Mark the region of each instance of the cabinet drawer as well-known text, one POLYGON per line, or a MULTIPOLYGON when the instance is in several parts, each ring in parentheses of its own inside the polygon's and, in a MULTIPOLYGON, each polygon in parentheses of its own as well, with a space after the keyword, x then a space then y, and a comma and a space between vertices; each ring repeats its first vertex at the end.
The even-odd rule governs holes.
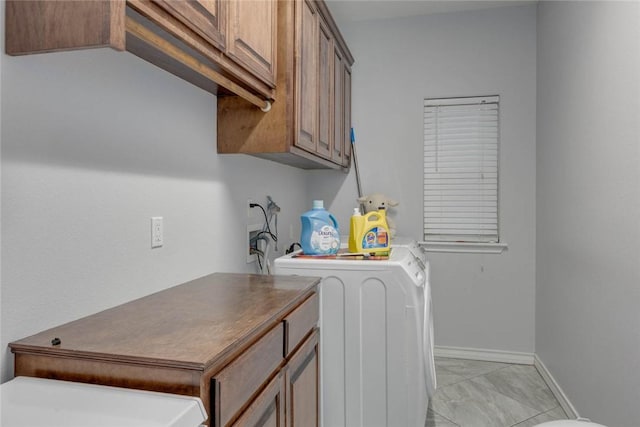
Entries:
POLYGON ((212 405, 213 419, 212 426, 226 426, 234 417, 237 413, 261 387, 281 364, 283 360, 282 348, 284 337, 283 325, 277 325, 236 359, 212 378, 212 405))
POLYGON ((291 352, 295 350, 307 334, 318 324, 319 316, 319 299, 317 291, 286 317, 283 322, 285 335, 284 356, 287 357, 291 352))

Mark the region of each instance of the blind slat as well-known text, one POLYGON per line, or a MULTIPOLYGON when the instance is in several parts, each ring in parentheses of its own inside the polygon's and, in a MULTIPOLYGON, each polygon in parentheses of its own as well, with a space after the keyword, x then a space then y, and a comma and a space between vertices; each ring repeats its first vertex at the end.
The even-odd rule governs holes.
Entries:
POLYGON ((444 228, 434 229, 426 228, 427 232, 431 232, 435 234, 439 234, 462 235, 466 234, 473 235, 497 235, 497 228, 483 230, 481 229, 472 229, 466 228, 452 227, 450 228, 444 228))
POLYGON ((475 216, 490 216, 494 217, 497 216, 497 210, 493 209, 489 207, 467 207, 463 206, 459 207, 448 207, 444 208, 432 206, 428 205, 430 206, 425 206, 425 211, 436 212, 443 212, 453 217, 468 215, 475 216))
POLYGON ((425 172, 425 181, 437 178, 456 180, 474 179, 491 178, 497 178, 497 173, 491 173, 485 171, 481 173, 474 172, 460 173, 441 173, 425 172))
MULTIPOLYGON (((446 176, 446 174, 451 173, 478 173, 467 168, 452 168, 448 171, 439 173, 443 176, 446 176)), ((483 173, 496 173, 496 175, 498 171, 496 166, 495 168, 495 166, 491 168, 487 167, 487 171, 483 173)), ((429 167, 431 168, 426 168, 428 173, 436 173, 435 167, 429 167)))
POLYGON ((473 207, 477 207, 479 209, 496 209, 495 203, 492 201, 485 201, 481 203, 477 201, 437 201, 428 201, 429 206, 447 208, 451 210, 461 207, 469 208, 473 207))
POLYGON ((495 221, 491 218, 447 218, 446 220, 441 218, 441 222, 434 222, 429 225, 430 228, 459 227, 470 227, 491 228, 495 228, 495 221))

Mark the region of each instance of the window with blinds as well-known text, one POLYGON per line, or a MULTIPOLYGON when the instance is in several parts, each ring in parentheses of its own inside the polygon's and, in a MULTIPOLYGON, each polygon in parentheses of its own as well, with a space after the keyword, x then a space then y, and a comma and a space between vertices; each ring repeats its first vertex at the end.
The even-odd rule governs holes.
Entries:
POLYGON ((499 96, 461 98, 425 99, 424 104, 424 237, 426 241, 467 242, 499 242, 498 188, 499 128, 499 96))

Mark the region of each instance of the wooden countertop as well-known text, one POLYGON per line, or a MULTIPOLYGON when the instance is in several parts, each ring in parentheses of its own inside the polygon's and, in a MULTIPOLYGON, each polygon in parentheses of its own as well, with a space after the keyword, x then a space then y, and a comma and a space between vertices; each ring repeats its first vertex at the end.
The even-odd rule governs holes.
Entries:
POLYGON ((42 332, 9 344, 14 353, 41 353, 78 358, 109 360, 169 367, 204 370, 219 362, 254 340, 283 319, 297 305, 313 293, 320 278, 293 276, 270 276, 224 273, 215 273, 42 332), (50 342, 58 337, 62 343, 55 345, 50 342))

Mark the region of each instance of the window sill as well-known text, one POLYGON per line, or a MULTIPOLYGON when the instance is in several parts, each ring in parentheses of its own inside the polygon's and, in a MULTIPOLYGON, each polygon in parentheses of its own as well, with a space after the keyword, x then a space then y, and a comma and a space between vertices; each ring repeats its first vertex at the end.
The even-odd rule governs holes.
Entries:
POLYGON ((451 242, 429 241, 423 241, 418 244, 427 252, 454 253, 477 253, 500 254, 509 248, 506 243, 487 243, 465 242, 451 242))

